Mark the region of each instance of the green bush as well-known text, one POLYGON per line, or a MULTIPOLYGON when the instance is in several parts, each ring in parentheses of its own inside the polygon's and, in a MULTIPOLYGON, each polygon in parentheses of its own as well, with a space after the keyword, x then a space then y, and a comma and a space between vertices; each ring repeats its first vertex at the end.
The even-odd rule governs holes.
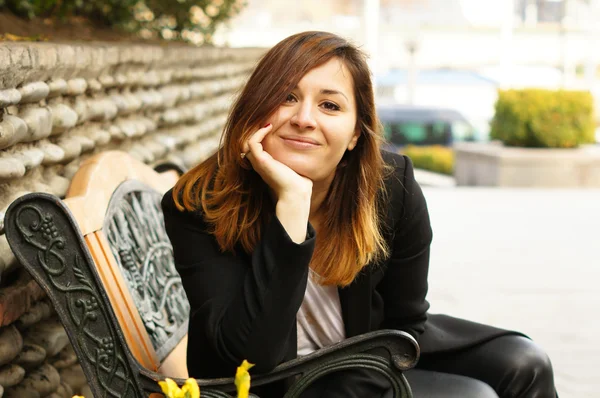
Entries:
POLYGON ((217 26, 239 13, 246 4, 245 0, 0 0, 0 11, 7 10, 19 16, 31 19, 36 18, 46 18, 64 20, 70 17, 84 17, 98 24, 122 29, 129 32, 141 33, 144 38, 161 37, 167 39, 178 39, 199 44, 210 43, 217 26))
POLYGON ((495 107, 495 114, 491 124, 490 138, 502 141, 507 146, 550 148, 573 148, 581 144, 594 142, 593 96, 588 92, 561 90, 557 91, 537 89, 526 89, 522 90, 500 90, 495 107))
POLYGON ((454 167, 454 153, 452 148, 440 146, 414 146, 410 145, 403 148, 401 152, 411 158, 415 168, 422 169, 443 174, 452 175, 454 167))

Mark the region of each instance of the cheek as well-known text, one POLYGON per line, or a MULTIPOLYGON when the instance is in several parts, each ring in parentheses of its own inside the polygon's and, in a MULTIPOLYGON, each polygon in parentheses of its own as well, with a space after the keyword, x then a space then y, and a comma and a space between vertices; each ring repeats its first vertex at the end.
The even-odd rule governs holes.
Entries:
POLYGON ((285 121, 291 117, 292 116, 287 114, 290 112, 289 107, 280 106, 276 112, 266 120, 266 123, 270 123, 274 126, 272 132, 274 132, 282 126, 285 122, 285 121))
POLYGON ((355 125, 351 122, 347 122, 342 125, 332 126, 333 127, 327 135, 330 144, 341 152, 345 151, 353 140, 355 135, 355 125))
POLYGON ((274 148, 274 142, 273 135, 274 134, 270 133, 263 139, 262 143, 263 149, 268 152, 271 153, 274 148))

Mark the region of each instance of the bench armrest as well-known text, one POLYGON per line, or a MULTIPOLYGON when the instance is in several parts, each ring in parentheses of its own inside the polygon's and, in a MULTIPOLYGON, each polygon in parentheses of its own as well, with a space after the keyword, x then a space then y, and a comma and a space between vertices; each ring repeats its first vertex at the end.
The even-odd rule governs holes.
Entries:
MULTIPOLYGON (((405 332, 393 330, 381 330, 353 337, 331 346, 316 351, 310 354, 281 364, 268 374, 252 375, 252 386, 258 386, 302 374, 286 394, 284 398, 294 398, 299 396, 302 391, 319 378, 333 372, 353 368, 367 368, 379 372, 387 377, 394 392, 394 397, 411 398, 412 394, 408 383, 401 372, 412 368, 417 363, 420 353, 418 344, 412 336, 405 332), (389 358, 367 353, 368 351, 382 347, 389 352, 389 358)), ((219 378, 217 379, 197 379, 199 386, 213 388, 220 391, 233 392, 234 378, 219 378)), ((154 388, 158 393, 157 382, 164 379, 163 375, 143 369, 141 372, 146 379, 144 384, 148 383, 145 388, 154 388)), ((184 379, 173 379, 180 385, 184 383, 184 379)))

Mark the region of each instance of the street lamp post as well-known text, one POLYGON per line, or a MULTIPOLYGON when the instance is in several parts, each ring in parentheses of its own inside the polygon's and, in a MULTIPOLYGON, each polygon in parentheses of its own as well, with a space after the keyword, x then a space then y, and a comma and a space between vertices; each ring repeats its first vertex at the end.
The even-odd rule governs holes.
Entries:
POLYGON ((508 0, 506 3, 505 14, 502 22, 500 36, 501 34, 500 65, 500 86, 505 89, 510 86, 510 77, 512 66, 512 44, 513 38, 514 16, 515 9, 514 0, 508 0))
MULTIPOLYGON (((586 33, 588 38, 589 48, 593 49, 598 47, 600 44, 600 27, 597 22, 600 17, 600 0, 590 0, 589 5, 589 10, 586 29, 586 33)), ((585 65, 585 82, 587 87, 591 90, 595 89, 596 78, 598 63, 598 56, 596 51, 589 51, 585 65)))
POLYGON ((417 74, 416 59, 416 53, 418 49, 418 42, 415 38, 407 40, 405 44, 409 55, 408 69, 407 90, 407 103, 411 105, 415 105, 415 97, 417 74))
MULTIPOLYGON (((378 43, 379 33, 379 24, 380 0, 364 0, 364 18, 365 40, 365 47, 369 56, 369 65, 373 74, 377 74, 378 43)), ((373 79, 373 85, 375 91, 376 79, 373 79)))

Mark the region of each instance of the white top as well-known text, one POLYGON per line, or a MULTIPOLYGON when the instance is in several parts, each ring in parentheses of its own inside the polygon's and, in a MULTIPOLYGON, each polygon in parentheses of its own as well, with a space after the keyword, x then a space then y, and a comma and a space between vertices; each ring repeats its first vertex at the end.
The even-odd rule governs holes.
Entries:
POLYGON ((320 278, 314 271, 310 270, 307 286, 303 302, 297 314, 297 355, 300 356, 306 355, 316 350, 333 344, 342 341, 345 337, 345 332, 341 309, 340 299, 337 286, 323 286, 314 280, 320 278))

